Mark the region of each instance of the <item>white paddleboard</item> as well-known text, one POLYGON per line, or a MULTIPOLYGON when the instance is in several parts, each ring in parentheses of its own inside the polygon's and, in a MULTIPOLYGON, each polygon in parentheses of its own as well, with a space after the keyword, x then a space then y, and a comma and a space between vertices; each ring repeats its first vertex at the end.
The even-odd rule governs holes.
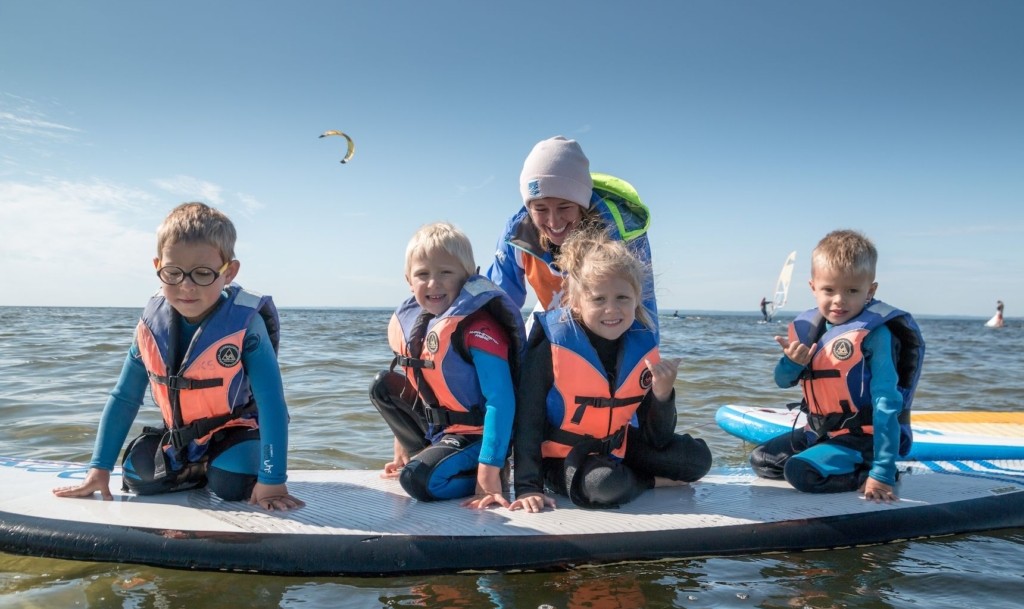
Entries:
MULTIPOLYGON (((913 410, 911 414, 911 426, 913 433, 913 444, 907 460, 1024 459, 1024 412, 930 411, 913 410)), ((761 408, 725 404, 716 411, 716 421, 723 430, 746 441, 757 444, 805 424, 804 415, 797 410, 761 408)))
POLYGON ((421 573, 555 569, 585 564, 816 549, 1024 526, 1024 461, 906 464, 897 489, 902 501, 877 505, 854 493, 811 495, 797 492, 784 482, 757 479, 749 469, 716 469, 694 485, 652 489, 621 509, 583 510, 558 497, 559 508, 535 513, 503 509, 470 510, 453 501, 422 503, 406 496, 397 481, 380 479, 378 471, 354 470, 291 471, 288 488, 308 506, 291 512, 267 512, 247 504, 224 502, 204 490, 140 497, 115 492, 115 500, 56 498, 50 489, 82 479, 88 469, 82 464, 0 457, 0 551, 52 558, 138 563, 165 567, 291 575, 391 575, 421 573))

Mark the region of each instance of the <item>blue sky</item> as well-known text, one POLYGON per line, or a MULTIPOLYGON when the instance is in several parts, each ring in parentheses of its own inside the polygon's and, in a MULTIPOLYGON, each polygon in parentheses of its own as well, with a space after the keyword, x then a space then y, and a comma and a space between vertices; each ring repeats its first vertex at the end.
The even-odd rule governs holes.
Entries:
POLYGON ((1024 6, 1019 2, 867 1, 454 2, 218 1, 110 2, 0 0, 0 305, 141 306, 158 285, 152 269, 156 227, 174 204, 203 199, 230 214, 239 229, 240 284, 273 295, 280 306, 394 306, 409 294, 402 274, 405 243, 419 225, 438 220, 453 221, 471 237, 478 264, 487 267, 503 224, 520 206, 517 174, 534 142, 558 134, 579 140, 595 169, 631 181, 655 216, 650 233, 660 308, 756 311, 790 250, 799 252, 788 309, 810 308, 808 255, 819 238, 834 228, 862 229, 880 248, 879 297, 914 313, 989 316, 1001 298, 1011 318, 1024 311, 1024 6), (346 130, 357 142, 355 158, 343 166, 340 138, 317 139, 325 129, 346 130))

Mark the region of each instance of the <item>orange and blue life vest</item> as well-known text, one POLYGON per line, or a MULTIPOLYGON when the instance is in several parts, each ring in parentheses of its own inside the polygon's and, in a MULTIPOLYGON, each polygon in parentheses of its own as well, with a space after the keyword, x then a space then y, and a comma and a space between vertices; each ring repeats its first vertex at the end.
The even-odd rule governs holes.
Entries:
POLYGON ((167 433, 165 440, 178 453, 187 448, 185 459, 191 461, 201 456, 211 435, 218 430, 231 426, 258 427, 256 406, 242 361, 245 335, 253 316, 259 313, 265 322, 276 353, 279 344, 280 326, 277 310, 270 297, 250 292, 233 283, 225 289, 226 296, 202 322, 184 353, 178 353, 181 317, 160 293, 151 298, 137 326, 136 338, 141 358, 148 372, 153 399, 160 408, 167 433))
POLYGON ((423 314, 427 314, 414 298, 408 298, 392 315, 388 330, 388 342, 396 356, 391 367, 401 366, 424 406, 429 427, 428 436, 439 437, 442 433, 478 435, 482 433, 485 400, 475 368, 466 349, 463 334, 463 322, 477 311, 486 310, 505 328, 511 341, 507 358, 515 379, 525 343, 522 313, 504 292, 483 276, 476 275, 469 278, 448 310, 426 323, 417 337, 416 321, 423 314))
POLYGON ((901 434, 899 455, 907 455, 912 443, 910 415, 913 398, 920 376, 924 353, 924 340, 919 328, 910 314, 873 299, 858 316, 844 323, 828 328, 823 317, 815 308, 802 314, 789 325, 789 339, 810 346, 817 343, 818 348, 801 378, 804 399, 799 407, 807 414, 807 428, 820 437, 826 435, 833 437, 847 433, 872 433, 872 398, 870 390, 871 372, 864 356, 863 345, 865 339, 872 330, 883 325, 889 328, 893 337, 893 360, 896 365, 898 378, 897 389, 903 399, 903 408, 899 416, 901 434))
POLYGON ((620 459, 626 454, 626 428, 635 422, 635 413, 652 385, 652 376, 644 360, 661 361, 655 333, 636 321, 622 337, 615 376, 610 376, 582 326, 572 318, 568 310, 564 308, 552 311, 535 313, 536 320, 550 342, 554 383, 547 396, 546 409, 548 426, 542 446, 542 456, 553 458, 566 458, 575 446, 589 444, 588 452, 611 455, 620 459))
POLYGON ((560 270, 551 262, 544 260, 542 256, 528 255, 522 255, 521 262, 525 277, 528 283, 534 290, 540 303, 546 309, 559 303, 561 299, 564 279, 560 270))

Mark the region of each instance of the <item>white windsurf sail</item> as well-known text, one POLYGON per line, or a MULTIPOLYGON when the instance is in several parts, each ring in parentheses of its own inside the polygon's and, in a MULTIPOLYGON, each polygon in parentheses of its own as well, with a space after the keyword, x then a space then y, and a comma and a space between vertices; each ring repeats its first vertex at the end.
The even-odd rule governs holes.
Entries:
POLYGON ((773 317, 775 313, 782 309, 786 304, 794 267, 796 255, 796 250, 789 254, 784 263, 775 286, 774 296, 769 308, 768 315, 769 321, 773 317))

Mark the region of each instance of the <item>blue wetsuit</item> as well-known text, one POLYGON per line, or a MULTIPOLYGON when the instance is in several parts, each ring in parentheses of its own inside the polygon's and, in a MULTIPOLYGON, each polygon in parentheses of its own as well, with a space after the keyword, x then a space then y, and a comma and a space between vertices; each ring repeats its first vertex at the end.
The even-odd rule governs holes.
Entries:
MULTIPOLYGON (((868 333, 862 344, 865 361, 871 375, 869 389, 872 398, 871 423, 874 433, 866 434, 850 433, 819 439, 813 431, 797 428, 757 446, 751 455, 751 463, 759 477, 784 478, 797 489, 806 492, 841 492, 859 489, 868 476, 891 487, 896 481, 896 459, 899 453, 901 433, 899 417, 904 408, 904 399, 897 386, 898 381, 897 368, 892 356, 894 339, 887 325, 880 325, 868 333)), ((797 385, 806 369, 783 355, 775 369, 774 378, 778 387, 787 388, 797 385)), ((826 324, 826 331, 832 329, 832 324, 826 324)))
MULTIPOLYGON (((216 459, 216 466, 229 472, 254 475, 261 484, 281 484, 287 481, 288 414, 278 362, 263 317, 254 315, 246 333, 242 355, 242 364, 246 369, 252 392, 258 408, 259 442, 242 442, 219 454, 216 459)), ((133 342, 126 358, 119 378, 103 410, 90 466, 108 471, 112 469, 143 402, 149 383, 148 374, 140 356, 137 343, 133 342)), ((179 341, 182 353, 201 324, 192 324, 182 319, 179 341)))

